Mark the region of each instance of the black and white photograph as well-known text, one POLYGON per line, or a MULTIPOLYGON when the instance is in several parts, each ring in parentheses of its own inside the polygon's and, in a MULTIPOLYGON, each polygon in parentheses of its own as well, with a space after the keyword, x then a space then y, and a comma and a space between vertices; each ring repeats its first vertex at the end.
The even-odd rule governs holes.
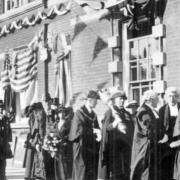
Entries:
POLYGON ((0 0, 0 180, 180 180, 180 0, 0 0))

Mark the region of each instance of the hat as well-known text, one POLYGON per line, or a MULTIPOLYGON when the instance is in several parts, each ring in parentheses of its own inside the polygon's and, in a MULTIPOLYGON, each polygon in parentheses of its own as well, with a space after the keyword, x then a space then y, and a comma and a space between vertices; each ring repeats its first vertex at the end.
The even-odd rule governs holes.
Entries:
POLYGON ((100 99, 100 97, 98 93, 99 92, 93 91, 95 90, 90 90, 87 95, 87 98, 100 99))
POLYGON ((4 105, 2 100, 0 100, 0 107, 2 108, 4 105))
POLYGON ((44 109, 42 103, 40 102, 35 103, 33 105, 33 109, 36 110, 43 110, 44 109))
POLYGON ((110 98, 111 100, 117 98, 117 97, 121 97, 125 99, 126 101, 127 98, 126 93, 124 91, 120 90, 119 90, 115 92, 110 96, 110 98))
POLYGON ((66 110, 66 109, 61 103, 58 107, 57 111, 58 113, 63 112, 67 111, 66 110))
POLYGON ((139 105, 137 101, 135 100, 131 100, 133 101, 130 101, 126 107, 127 108, 136 107, 134 106, 138 107, 139 105))

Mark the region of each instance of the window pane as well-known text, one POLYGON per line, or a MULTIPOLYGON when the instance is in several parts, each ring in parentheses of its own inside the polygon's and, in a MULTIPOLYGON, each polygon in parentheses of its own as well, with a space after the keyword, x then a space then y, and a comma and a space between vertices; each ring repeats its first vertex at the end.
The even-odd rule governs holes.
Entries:
POLYGON ((156 75, 156 71, 155 67, 151 64, 150 63, 150 67, 151 77, 150 75, 151 79, 155 79, 156 75))
POLYGON ((138 49, 138 41, 134 41, 130 42, 129 46, 130 44, 130 49, 129 56, 130 60, 131 60, 137 59, 138 49))
POLYGON ((140 94, 139 89, 132 89, 133 99, 134 100, 135 100, 139 103, 140 98, 140 94))
POLYGON ((141 39, 143 40, 139 40, 139 56, 140 60, 142 58, 147 58, 147 39, 141 39))
POLYGON ((130 80, 132 81, 136 81, 137 79, 137 68, 131 68, 131 72, 130 70, 131 76, 130 74, 131 78, 130 80))
POLYGON ((144 92, 150 89, 149 87, 143 87, 142 90, 142 95, 144 95, 144 92))
POLYGON ((139 63, 140 69, 140 80, 146 80, 147 78, 147 62, 142 61, 139 63))
POLYGON ((148 47, 148 57, 151 58, 152 58, 152 54, 158 50, 160 49, 159 46, 159 41, 153 38, 149 38, 148 47))

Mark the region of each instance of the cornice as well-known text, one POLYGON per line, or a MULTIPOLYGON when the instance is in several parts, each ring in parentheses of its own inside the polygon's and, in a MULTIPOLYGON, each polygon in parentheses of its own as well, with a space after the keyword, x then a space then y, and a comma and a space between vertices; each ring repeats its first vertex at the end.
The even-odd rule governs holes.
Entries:
POLYGON ((5 13, 1 15, 0 16, 0 23, 3 23, 10 20, 26 14, 27 13, 28 13, 35 10, 43 7, 43 5, 42 0, 38 0, 23 6, 18 8, 5 13))

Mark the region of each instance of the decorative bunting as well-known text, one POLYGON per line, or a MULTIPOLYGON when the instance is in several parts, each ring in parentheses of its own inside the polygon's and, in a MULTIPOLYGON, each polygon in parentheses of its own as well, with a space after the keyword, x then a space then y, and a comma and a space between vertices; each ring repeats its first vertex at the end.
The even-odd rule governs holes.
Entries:
POLYGON ((60 16, 63 15, 67 14, 70 10, 71 6, 71 0, 69 0, 67 5, 66 6, 63 4, 65 3, 60 3, 59 6, 56 5, 51 8, 48 12, 40 12, 40 11, 35 15, 30 16, 32 17, 26 17, 22 20, 13 21, 7 28, 7 25, 4 25, 0 31, 0 37, 3 37, 1 36, 6 35, 14 31, 15 30, 19 30, 23 28, 24 27, 30 26, 34 26, 36 24, 40 21, 45 20, 48 18, 51 18, 55 16, 56 15, 60 16), (62 9, 62 8, 59 9, 59 7, 61 7, 64 6, 66 7, 62 9))

